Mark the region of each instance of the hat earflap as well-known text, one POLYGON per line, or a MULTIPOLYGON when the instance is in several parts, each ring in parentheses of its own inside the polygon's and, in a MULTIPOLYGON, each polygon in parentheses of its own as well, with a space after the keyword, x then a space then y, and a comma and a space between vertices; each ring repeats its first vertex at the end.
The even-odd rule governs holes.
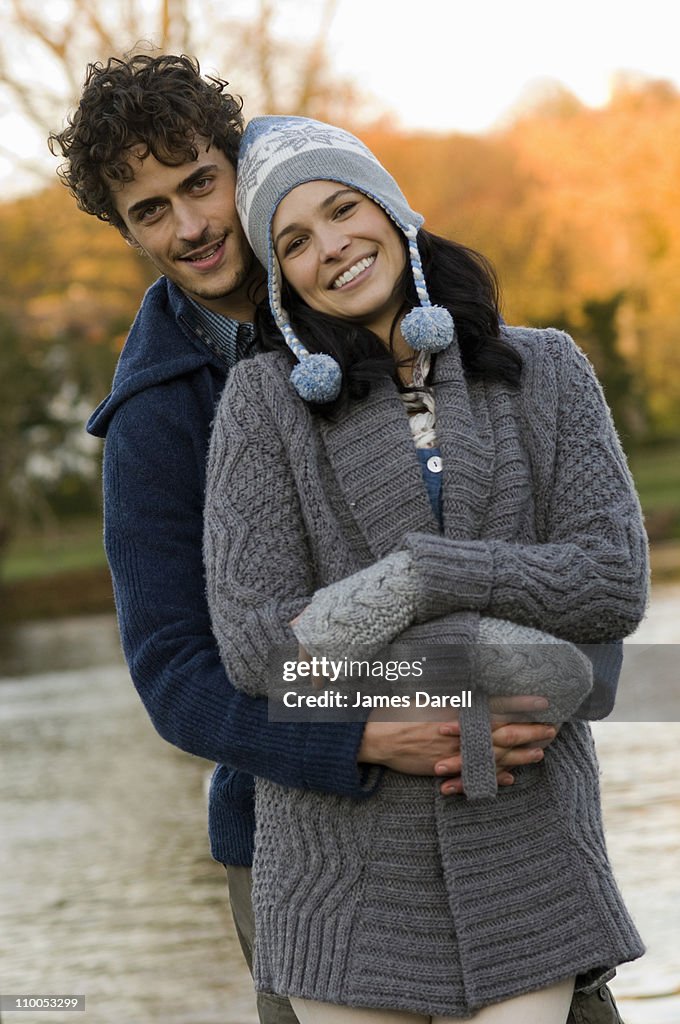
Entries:
POLYGON ((271 252, 269 280, 270 304, 277 324, 286 343, 299 361, 290 374, 291 383, 301 398, 306 401, 316 403, 328 403, 333 401, 339 396, 342 386, 342 372, 338 362, 329 355, 321 353, 310 353, 297 337, 291 325, 289 315, 282 305, 281 298, 281 272, 279 262, 275 255, 271 252))
POLYGON ((446 349, 454 339, 454 323, 450 312, 443 307, 431 304, 427 289, 420 255, 417 244, 417 227, 410 225, 403 230, 407 240, 410 260, 416 291, 421 305, 413 308, 403 319, 400 325, 402 335, 407 344, 415 350, 427 352, 437 352, 446 349))

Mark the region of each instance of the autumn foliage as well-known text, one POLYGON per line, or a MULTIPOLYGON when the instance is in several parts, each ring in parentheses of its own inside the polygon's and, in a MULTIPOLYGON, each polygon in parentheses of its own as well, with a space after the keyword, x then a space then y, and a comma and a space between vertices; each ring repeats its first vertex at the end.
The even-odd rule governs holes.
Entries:
POLYGON ((363 135, 402 184, 412 204, 424 214, 429 228, 482 250, 492 258, 500 274, 504 297, 504 316, 509 323, 567 326, 596 363, 623 432, 633 441, 677 433, 680 428, 680 94, 666 82, 628 83, 623 79, 606 109, 592 110, 566 94, 524 114, 503 130, 481 137, 398 137, 382 132, 363 135))

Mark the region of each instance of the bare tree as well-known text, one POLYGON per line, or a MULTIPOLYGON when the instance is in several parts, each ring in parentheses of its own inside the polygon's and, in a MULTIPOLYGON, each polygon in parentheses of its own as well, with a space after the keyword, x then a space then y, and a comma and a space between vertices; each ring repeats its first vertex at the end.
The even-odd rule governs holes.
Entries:
POLYGON ((238 78, 238 86, 246 95, 250 110, 260 113, 295 113, 308 116, 329 117, 333 112, 341 119, 351 116, 353 108, 359 104, 354 86, 332 74, 327 46, 329 31, 340 0, 258 0, 253 18, 245 21, 227 17, 223 20, 219 37, 224 55, 238 78), (297 41, 301 35, 304 41, 297 41))
POLYGON ((340 0, 252 0, 248 16, 234 14, 237 4, 214 0, 64 0, 55 5, 39 0, 0 0, 0 118, 12 114, 31 129, 36 140, 34 157, 19 156, 21 142, 6 130, 0 140, 0 157, 44 177, 52 173, 50 164, 41 160, 42 141, 48 132, 62 123, 65 112, 77 102, 86 64, 134 50, 192 53, 198 56, 204 69, 209 65, 232 79, 232 88, 248 97, 247 113, 294 112, 347 121, 358 105, 354 87, 332 76, 327 49, 328 32, 340 0))
POLYGON ((6 8, 3 17, 4 30, 0 39, 0 86, 5 110, 11 102, 27 119, 43 130, 51 127, 56 113, 63 114, 63 102, 77 96, 85 63, 124 52, 142 38, 162 50, 176 48, 183 51, 190 47, 189 21, 187 14, 187 0, 159 0, 153 12, 139 0, 121 0, 117 3, 107 3, 102 0, 63 0, 56 14, 37 0, 1 0, 0 9, 6 8))
POLYGON ((42 158, 43 140, 49 131, 62 122, 66 110, 73 106, 78 95, 87 63, 121 53, 136 46, 141 39, 148 41, 146 45, 165 49, 187 51, 191 45, 186 0, 157 0, 154 8, 140 0, 63 0, 57 5, 35 0, 0 0, 0 19, 4 29, 0 37, 0 117, 12 116, 11 124, 19 131, 4 131, 0 144, 0 157, 42 179, 52 172, 50 162, 42 158), (27 149, 33 154, 27 157, 21 151, 27 149))

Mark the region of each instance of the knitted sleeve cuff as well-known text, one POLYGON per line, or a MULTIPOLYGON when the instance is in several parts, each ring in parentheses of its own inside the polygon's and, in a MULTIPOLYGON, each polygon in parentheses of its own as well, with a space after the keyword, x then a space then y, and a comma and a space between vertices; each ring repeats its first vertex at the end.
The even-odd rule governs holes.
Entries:
POLYGON ((304 744, 303 757, 304 788, 347 796, 358 799, 370 796, 378 786, 385 770, 381 765, 364 764, 358 763, 358 754, 366 722, 315 723, 309 726, 304 744))
POLYGON ((414 572, 418 580, 419 600, 416 621, 423 622, 460 610, 481 610, 489 603, 493 576, 493 556, 487 544, 475 541, 454 541, 436 534, 412 533, 406 536, 405 549, 412 554, 414 572))
POLYGON ((593 690, 577 711, 575 717, 588 720, 596 720, 604 718, 613 711, 623 659, 623 643, 619 641, 614 643, 607 643, 579 645, 579 649, 588 657, 592 665, 593 677, 593 690))
POLYGON ((371 566, 316 592, 309 604, 292 625, 293 632, 304 648, 312 655, 334 657, 369 657, 394 639, 414 621, 419 598, 417 578, 413 571, 413 561, 408 552, 392 553, 371 566))

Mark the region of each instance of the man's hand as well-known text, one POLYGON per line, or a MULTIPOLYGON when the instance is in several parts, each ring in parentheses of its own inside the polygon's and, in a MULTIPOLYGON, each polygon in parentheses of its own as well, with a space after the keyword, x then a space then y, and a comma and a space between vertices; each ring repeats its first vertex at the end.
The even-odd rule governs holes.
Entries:
MULTIPOLYGON (((368 718, 358 756, 358 762, 382 764, 404 774, 446 776, 440 787, 443 796, 462 793, 460 739, 460 726, 454 715, 446 721, 385 721, 372 715, 368 718)), ((492 717, 493 743, 499 785, 511 785, 515 778, 508 769, 538 762, 543 759, 543 750, 555 737, 558 731, 555 726, 526 721, 534 710, 546 710, 547 703, 543 698, 523 697, 492 700, 492 717)))
POLYGON ((400 773, 434 777, 436 764, 447 763, 460 751, 459 735, 444 731, 444 726, 458 729, 457 722, 423 721, 385 721, 371 715, 367 720, 357 760, 361 763, 380 764, 400 773))
MULTIPOLYGON (((539 762, 543 759, 545 748, 552 742, 558 731, 557 727, 540 723, 515 722, 510 724, 492 721, 492 735, 498 784, 502 786, 512 785, 514 777, 508 769, 539 762)), ((458 750, 454 756, 442 759, 435 764, 435 775, 448 777, 441 783, 440 790, 443 795, 454 795, 464 792, 460 775, 462 768, 462 758, 460 754, 460 726, 458 722, 441 724, 440 731, 452 740, 458 740, 458 750)))

